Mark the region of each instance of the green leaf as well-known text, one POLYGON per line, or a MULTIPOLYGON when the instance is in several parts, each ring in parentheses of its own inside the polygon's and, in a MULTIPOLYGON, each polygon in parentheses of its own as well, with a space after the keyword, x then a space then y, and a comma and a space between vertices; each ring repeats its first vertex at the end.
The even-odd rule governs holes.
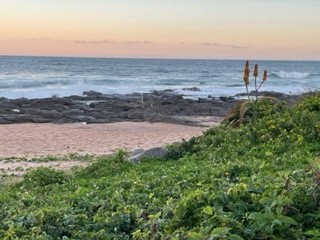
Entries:
POLYGON ((232 234, 227 238, 230 240, 243 240, 243 238, 236 234, 232 234))
POLYGON ((208 215, 213 215, 213 211, 211 207, 209 206, 205 206, 207 207, 203 208, 202 212, 208 215))
POLYGON ((276 213, 278 216, 282 214, 283 210, 283 206, 282 205, 278 205, 280 206, 277 206, 276 211, 276 213))
POLYGON ((261 221, 265 219, 265 217, 263 213, 258 212, 254 212, 250 214, 248 218, 254 220, 261 221))
POLYGON ((270 151, 266 151, 265 154, 267 157, 272 156, 274 154, 270 151))
POLYGON ((313 230, 309 230, 304 233, 305 235, 315 237, 319 237, 320 239, 320 232, 318 230, 314 229, 313 230))
POLYGON ((278 219, 275 219, 272 223, 272 227, 276 225, 282 226, 282 222, 278 219))
POLYGON ((149 199, 152 199, 154 195, 154 192, 149 193, 149 197, 148 195, 149 199))
POLYGON ((277 219, 283 223, 291 225, 296 225, 298 224, 293 218, 282 215, 278 216, 277 219))
POLYGON ((187 235, 187 239, 190 240, 203 240, 204 238, 205 237, 201 234, 196 232, 188 232, 187 235))
POLYGON ((231 229, 232 228, 222 227, 216 227, 218 228, 214 228, 211 233, 213 235, 223 235, 228 233, 231 229))

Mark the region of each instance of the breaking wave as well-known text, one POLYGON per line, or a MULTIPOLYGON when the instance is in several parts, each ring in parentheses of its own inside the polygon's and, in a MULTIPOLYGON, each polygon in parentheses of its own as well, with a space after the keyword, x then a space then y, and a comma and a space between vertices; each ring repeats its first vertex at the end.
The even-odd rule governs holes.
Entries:
POLYGON ((306 78, 310 76, 310 73, 306 72, 294 72, 281 71, 277 72, 272 72, 269 76, 270 78, 274 78, 289 79, 301 79, 306 78))

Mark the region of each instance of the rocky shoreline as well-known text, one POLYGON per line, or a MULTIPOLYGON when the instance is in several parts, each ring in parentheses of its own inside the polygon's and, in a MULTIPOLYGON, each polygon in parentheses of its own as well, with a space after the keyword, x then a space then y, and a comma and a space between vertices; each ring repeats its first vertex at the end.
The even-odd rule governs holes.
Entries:
MULTIPOLYGON (((206 121, 217 121, 223 117, 235 103, 240 101, 241 94, 234 97, 212 97, 196 99, 188 99, 169 90, 167 91, 157 91, 142 94, 136 93, 124 95, 110 94, 104 94, 92 91, 86 92, 81 96, 56 97, 37 99, 25 99, 27 98, 14 99, 0 98, 0 124, 27 123, 68 123, 83 122, 88 124, 93 123, 107 123, 129 121, 163 122, 197 126, 203 126, 206 121), (206 117, 211 119, 205 121, 200 119, 205 119, 206 117)), ((282 100, 295 101, 300 96, 281 94, 283 93, 261 92, 262 95, 274 96, 282 100)))

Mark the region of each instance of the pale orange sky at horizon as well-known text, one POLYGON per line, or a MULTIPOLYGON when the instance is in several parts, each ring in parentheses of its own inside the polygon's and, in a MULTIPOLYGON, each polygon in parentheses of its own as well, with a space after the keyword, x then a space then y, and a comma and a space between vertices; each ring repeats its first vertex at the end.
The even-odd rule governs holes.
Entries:
POLYGON ((54 1, 50 0, 0 0, 0 55, 67 56, 96 57, 131 57, 154 58, 193 58, 216 59, 261 59, 320 60, 320 1, 314 0, 271 0, 267 1, 245 0, 226 0, 222 1, 210 0, 164 0, 160 1, 152 0, 123 1, 82 0, 54 1))

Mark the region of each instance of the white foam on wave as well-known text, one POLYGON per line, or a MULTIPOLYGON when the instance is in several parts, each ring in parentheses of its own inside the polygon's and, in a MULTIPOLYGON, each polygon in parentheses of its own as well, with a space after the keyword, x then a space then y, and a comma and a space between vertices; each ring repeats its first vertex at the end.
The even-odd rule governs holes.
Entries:
POLYGON ((271 75, 275 75, 280 78, 287 79, 301 79, 306 78, 311 75, 309 74, 311 73, 305 72, 294 72, 296 71, 290 72, 284 71, 281 71, 277 72, 272 72, 271 75))

